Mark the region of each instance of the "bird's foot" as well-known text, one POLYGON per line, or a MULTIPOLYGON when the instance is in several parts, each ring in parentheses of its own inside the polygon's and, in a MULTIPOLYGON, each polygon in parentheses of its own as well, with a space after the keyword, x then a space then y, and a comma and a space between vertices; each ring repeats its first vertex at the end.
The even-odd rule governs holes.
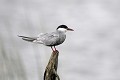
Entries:
POLYGON ((58 50, 53 50, 53 52, 58 52, 58 50))
POLYGON ((56 50, 52 52, 54 54, 58 54, 59 52, 60 51, 56 50))
POLYGON ((51 46, 52 51, 54 52, 58 52, 58 51, 55 47, 54 45, 54 48, 51 46))

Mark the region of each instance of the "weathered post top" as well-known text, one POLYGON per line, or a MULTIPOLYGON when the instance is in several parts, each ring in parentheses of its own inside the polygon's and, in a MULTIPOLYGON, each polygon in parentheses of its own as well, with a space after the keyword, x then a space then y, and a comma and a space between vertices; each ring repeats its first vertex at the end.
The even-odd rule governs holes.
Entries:
POLYGON ((53 52, 52 53, 50 59, 44 73, 44 80, 60 80, 60 79, 57 73, 58 59, 59 52, 57 50, 53 52))

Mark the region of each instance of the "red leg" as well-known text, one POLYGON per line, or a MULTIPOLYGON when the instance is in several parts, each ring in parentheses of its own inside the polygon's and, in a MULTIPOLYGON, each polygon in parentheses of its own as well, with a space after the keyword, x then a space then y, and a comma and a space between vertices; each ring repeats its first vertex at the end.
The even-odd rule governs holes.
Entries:
POLYGON ((53 51, 54 53, 54 50, 51 45, 52 52, 53 51))
POLYGON ((54 47, 55 51, 56 51, 55 45, 54 47))

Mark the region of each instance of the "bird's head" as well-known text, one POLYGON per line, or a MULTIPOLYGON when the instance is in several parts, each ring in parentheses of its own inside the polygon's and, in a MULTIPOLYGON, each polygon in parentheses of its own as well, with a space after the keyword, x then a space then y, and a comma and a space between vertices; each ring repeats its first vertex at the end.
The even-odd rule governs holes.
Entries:
POLYGON ((73 29, 69 28, 65 25, 61 25, 57 27, 57 30, 62 32, 73 31, 75 31, 73 29))

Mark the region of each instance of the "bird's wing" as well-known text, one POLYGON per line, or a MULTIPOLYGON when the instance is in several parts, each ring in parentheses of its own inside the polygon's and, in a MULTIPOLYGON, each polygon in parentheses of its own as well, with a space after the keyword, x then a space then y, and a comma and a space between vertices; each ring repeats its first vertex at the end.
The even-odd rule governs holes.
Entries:
POLYGON ((41 33, 36 37, 40 37, 46 33, 41 33))
POLYGON ((51 33, 47 33, 40 35, 37 39, 37 41, 41 41, 44 45, 54 45, 59 39, 59 34, 55 33, 57 32, 53 32, 51 33))
POLYGON ((47 34, 48 33, 40 33, 37 37, 37 39, 33 41, 36 43, 38 43, 43 44, 43 39, 44 41, 43 36, 47 34))

